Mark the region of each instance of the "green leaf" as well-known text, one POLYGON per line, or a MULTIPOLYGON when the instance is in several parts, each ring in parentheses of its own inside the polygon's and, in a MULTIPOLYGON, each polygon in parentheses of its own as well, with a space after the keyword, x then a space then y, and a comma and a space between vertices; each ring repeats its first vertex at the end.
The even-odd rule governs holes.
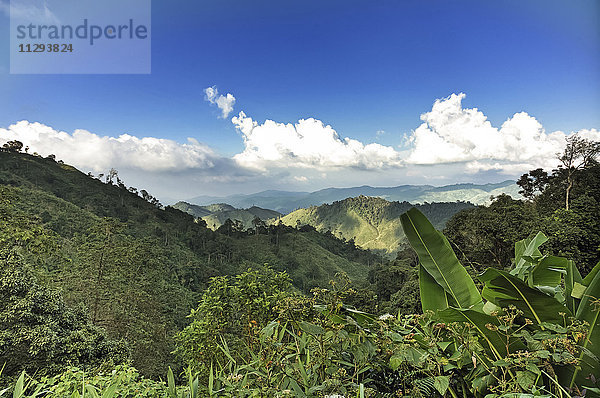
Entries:
POLYGON ((433 226, 419 210, 413 208, 400 216, 403 229, 411 245, 418 255, 421 264, 433 278, 448 294, 449 298, 455 302, 459 308, 469 308, 482 302, 481 296, 474 283, 464 267, 460 263, 446 238, 437 230, 433 226))
POLYGON ((429 310, 434 311, 440 310, 448 308, 448 299, 445 291, 425 269, 422 265, 419 265, 419 285, 421 304, 423 311, 429 310))
POLYGON ((15 385, 15 387, 13 391, 13 398, 21 398, 24 394, 24 383, 25 371, 22 371, 15 385))
POLYGON ((402 357, 398 355, 393 355, 395 356, 390 357, 389 361, 389 365, 391 369, 395 371, 396 370, 400 367, 403 361, 403 359, 402 357))
POLYGON ((167 393, 170 398, 176 398, 176 392, 174 378, 173 372, 171 368, 172 367, 169 367, 167 375, 168 385, 167 393))
POLYGON ((582 278, 574 262, 569 260, 569 263, 566 269, 567 272, 565 276, 565 298, 566 304, 569 309, 572 313, 576 313, 579 302, 581 296, 577 297, 575 294, 575 285, 581 285, 582 281, 582 278))
POLYGON ((449 386, 449 376, 436 376, 434 382, 434 386, 439 393, 443 396, 447 390, 449 386))
POLYGON ((600 272, 600 261, 599 261, 583 280, 582 284, 586 285, 584 286, 589 286, 594 278, 595 278, 598 272, 600 272))
POLYGON ((420 367, 423 363, 425 359, 428 354, 424 351, 414 347, 408 346, 404 346, 399 349, 397 353, 393 355, 390 359, 390 367, 395 371, 404 361, 415 367, 420 367))
POLYGON ((566 316, 571 316, 571 312, 562 304, 554 298, 549 296, 534 288, 530 287, 521 280, 514 276, 506 272, 492 268, 488 268, 479 278, 485 285, 482 293, 483 297, 501 307, 506 307, 513 305, 517 308, 523 311, 525 317, 530 319, 536 324, 541 325, 542 322, 562 323, 563 319, 562 312, 566 316))
MULTIPOLYGON (((481 344, 486 350, 492 354, 492 358, 499 359, 503 358, 508 354, 505 341, 501 335, 493 329, 498 326, 498 320, 494 317, 474 310, 449 308, 438 314, 441 319, 447 322, 462 322, 471 323, 482 338, 481 344)), ((514 351, 525 347, 515 339, 508 348, 514 351)))
POLYGON ((437 344, 444 352, 448 347, 448 346, 452 344, 454 342, 446 341, 448 342, 441 341, 443 342, 438 342, 437 344))
POLYGON ((587 288, 588 287, 578 282, 575 282, 572 288, 571 295, 570 295, 572 298, 581 299, 583 296, 587 288))
POLYGON ((528 268, 527 266, 528 262, 525 257, 541 257, 541 253, 538 248, 549 239, 542 232, 538 232, 534 238, 527 238, 515 243, 515 266, 510 272, 511 274, 516 276, 523 280, 525 279, 525 275, 528 268))
POLYGON ((502 309, 490 301, 486 301, 483 307, 483 312, 486 314, 490 315, 494 312, 497 312, 501 310, 502 309))
POLYGON ((372 326, 375 322, 375 317, 371 314, 361 311, 350 308, 343 306, 343 310, 349 313, 351 317, 355 320, 358 325, 362 327, 368 327, 372 326))
POLYGON ((486 372, 485 371, 484 375, 476 378, 472 380, 472 386, 474 387, 477 392, 482 393, 487 390, 489 386, 493 384, 495 380, 493 375, 486 372))
POLYGON ((213 395, 214 391, 214 375, 213 364, 211 363, 209 376, 208 385, 209 395, 213 395))
POLYGON ((580 360, 580 367, 570 367, 568 374, 569 378, 567 386, 572 387, 575 383, 580 386, 587 381, 586 378, 591 374, 597 375, 600 368, 600 363, 598 360, 600 353, 600 273, 596 272, 584 293, 576 313, 576 319, 587 321, 589 325, 579 358, 580 360), (594 356, 585 353, 589 350, 594 356))
POLYGON ((324 333, 325 331, 321 326, 317 325, 305 321, 301 321, 299 325, 302 330, 312 335, 320 335, 324 333))
POLYGON ((539 375, 541 374, 541 370, 533 363, 532 362, 528 362, 526 365, 526 369, 531 372, 537 375, 539 375))
POLYGON ((562 275, 566 273, 566 269, 570 262, 565 258, 553 256, 544 256, 535 266, 531 272, 531 277, 532 279, 531 284, 535 286, 549 286, 554 287, 560 285, 562 280, 562 275))
POLYGON ((521 387, 522 389, 526 391, 530 391, 534 384, 536 380, 536 375, 533 373, 529 371, 517 371, 516 374, 516 378, 517 382, 521 387))

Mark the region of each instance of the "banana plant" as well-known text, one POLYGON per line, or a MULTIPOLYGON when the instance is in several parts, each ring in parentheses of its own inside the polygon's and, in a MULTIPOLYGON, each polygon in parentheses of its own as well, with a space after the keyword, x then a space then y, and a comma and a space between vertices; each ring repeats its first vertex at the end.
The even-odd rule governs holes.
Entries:
MULTIPOLYGON (((543 255, 538 248, 549 239, 541 232, 530 238, 516 242, 514 266, 509 272, 489 268, 478 277, 484 284, 483 292, 479 292, 465 268, 461 265, 447 239, 427 219, 421 212, 414 208, 401 216, 401 223, 409 242, 419 257, 419 285, 423 310, 437 311, 441 318, 450 322, 465 322, 471 324, 478 332, 493 358, 499 358, 511 351, 522 349, 522 344, 505 344, 486 326, 493 325, 493 318, 486 313, 488 307, 501 308, 513 305, 521 311, 525 317, 531 320, 532 328, 543 329, 551 323, 563 325, 567 317, 572 317, 587 322, 588 329, 583 339, 579 357, 579 365, 566 367, 560 371, 561 384, 569 388, 586 386, 588 375, 600 374, 600 280, 600 263, 583 279, 573 262, 560 257, 543 255)), ((599 397, 593 385, 588 391, 587 397, 599 397)))
MULTIPOLYGON (((596 375, 600 374, 600 274, 600 262, 598 262, 591 272, 583 280, 578 272, 570 272, 573 276, 567 279, 566 284, 574 303, 578 300, 579 304, 575 304, 575 315, 576 319, 587 322, 587 328, 579 357, 580 366, 564 368, 560 375, 563 382, 571 389, 575 384, 585 387, 591 383, 587 375, 596 375)), ((600 394, 596 394, 593 396, 600 396, 600 394)))

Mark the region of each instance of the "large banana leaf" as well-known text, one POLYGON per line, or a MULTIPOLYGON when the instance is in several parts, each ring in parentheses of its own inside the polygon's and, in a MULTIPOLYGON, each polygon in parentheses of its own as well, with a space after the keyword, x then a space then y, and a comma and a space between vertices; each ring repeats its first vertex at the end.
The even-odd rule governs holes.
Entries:
POLYGON ((538 232, 534 238, 527 238, 515 243, 515 254, 514 267, 510 272, 511 275, 515 275, 524 281, 527 268, 527 263, 528 263, 524 257, 541 257, 541 253, 538 248, 549 239, 542 232, 538 232))
POLYGON ((437 230, 433 226, 419 210, 413 208, 400 216, 401 222, 405 233, 411 245, 418 255, 421 264, 429 274, 444 290, 448 295, 449 299, 455 302, 459 308, 469 308, 482 302, 481 296, 474 283, 464 267, 460 263, 446 238, 437 230))
POLYGON ((583 280, 574 262, 570 260, 566 270, 565 281, 565 294, 566 304, 569 309, 572 313, 576 313, 580 300, 572 295, 574 287, 576 283, 582 285, 583 280))
POLYGON ((484 298, 503 308, 512 305, 523 311, 525 317, 530 319, 536 324, 543 328, 542 322, 563 323, 563 317, 561 313, 567 316, 571 316, 571 312, 565 306, 555 299, 536 289, 529 286, 520 279, 506 272, 492 268, 488 268, 479 278, 485 284, 482 294, 484 298))
POLYGON ((562 277, 566 272, 569 262, 566 258, 553 256, 543 256, 534 267, 530 274, 531 281, 528 281, 530 286, 546 286, 555 287, 561 284, 562 277))
POLYGON ((425 269, 421 264, 419 267, 419 286, 422 310, 425 311, 429 310, 434 311, 441 310, 448 308, 449 304, 447 295, 445 291, 425 269))
POLYGON ((580 354, 581 368, 574 371, 569 384, 570 387, 575 383, 581 386, 591 383, 586 378, 591 374, 597 377, 600 375, 600 363, 598 359, 600 356, 600 273, 596 272, 593 277, 583 295, 576 314, 576 318, 585 321, 589 324, 588 330, 584 341, 582 345, 584 349, 580 354), (586 354, 586 350, 589 350, 595 358, 586 354))
POLYGON ((582 284, 586 286, 589 286, 594 278, 596 277, 596 274, 600 272, 600 260, 596 265, 583 280, 582 284))

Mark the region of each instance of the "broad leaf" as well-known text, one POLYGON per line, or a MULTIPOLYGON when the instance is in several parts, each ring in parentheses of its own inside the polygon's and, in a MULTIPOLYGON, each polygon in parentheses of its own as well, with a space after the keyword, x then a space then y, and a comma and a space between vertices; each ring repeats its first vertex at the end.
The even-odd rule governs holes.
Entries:
POLYGON ((584 293, 576 313, 576 319, 587 321, 589 325, 585 339, 582 345, 583 349, 579 357, 581 362, 581 369, 576 369, 572 374, 568 385, 571 386, 575 383, 580 386, 589 381, 585 379, 591 374, 598 375, 600 368, 600 363, 597 358, 600 357, 600 273, 596 272, 593 279, 590 281, 589 285, 584 293), (587 355, 586 350, 590 351, 592 355, 587 355))
POLYGON ((531 319, 534 323, 540 325, 543 329, 542 322, 558 323, 562 323, 564 319, 561 313, 567 316, 571 316, 571 312, 565 306, 555 299, 534 288, 530 287, 520 279, 506 272, 492 268, 488 268, 479 278, 485 284, 482 294, 484 298, 503 308, 512 305, 524 312, 525 317, 531 319))
POLYGON ((449 307, 446 292, 425 269, 421 264, 419 267, 419 284, 421 304, 423 311, 431 310, 432 311, 442 310, 449 307))
POLYGON ((562 280, 562 275, 566 273, 566 269, 570 262, 565 258, 553 256, 545 256, 536 264, 531 272, 531 279, 530 285, 539 286, 549 286, 554 287, 560 285, 562 280))
POLYGON ((439 393, 440 393, 443 397, 446 392, 449 386, 449 376, 436 376, 434 382, 434 386, 439 393))
POLYGON ((576 284, 582 285, 582 278, 574 262, 569 259, 569 263, 566 269, 567 272, 565 276, 565 294, 566 304, 569 309, 572 313, 576 313, 579 302, 576 295, 573 294, 576 284))
POLYGON ((600 272, 600 260, 595 266, 583 280, 582 284, 586 285, 584 286, 589 286, 595 277, 598 272, 600 272))
POLYGON ((460 308, 469 308, 482 302, 481 296, 474 283, 464 267, 460 263, 446 238, 437 230, 433 226, 419 210, 413 208, 400 216, 403 229, 411 245, 418 255, 421 264, 429 274, 448 294, 449 298, 455 302, 460 308))
POLYGON ((510 271, 511 275, 515 275, 524 281, 528 262, 524 257, 541 257, 541 253, 538 248, 549 239, 542 232, 538 232, 534 238, 527 238, 516 243, 515 244, 515 261, 514 268, 510 271))

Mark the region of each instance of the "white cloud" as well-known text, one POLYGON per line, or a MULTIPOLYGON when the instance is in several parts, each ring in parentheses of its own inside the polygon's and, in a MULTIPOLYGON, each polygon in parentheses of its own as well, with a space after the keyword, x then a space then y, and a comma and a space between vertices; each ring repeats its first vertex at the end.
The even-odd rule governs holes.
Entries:
POLYGON ((273 167, 328 168, 350 167, 364 169, 375 169, 402 165, 399 155, 393 148, 374 143, 364 144, 356 140, 348 138, 341 139, 333 128, 314 118, 302 119, 295 124, 287 123, 279 123, 268 119, 260 125, 241 111, 238 116, 232 118, 233 123, 243 136, 245 147, 244 151, 233 157, 241 166, 266 170, 273 167))
MULTIPOLYGON (((398 137, 400 144, 395 148, 374 143, 364 143, 354 139, 341 137, 333 127, 313 118, 302 119, 295 123, 282 123, 269 120, 259 123, 241 112, 230 120, 243 138, 244 150, 232 157, 219 156, 209 147, 192 139, 183 144, 172 140, 123 134, 116 137, 101 136, 85 130, 66 132, 38 123, 22 121, 0 130, 0 143, 16 139, 30 147, 29 153, 37 152, 45 156, 51 153, 83 171, 104 172, 113 166, 128 184, 143 187, 162 197, 184 198, 213 191, 254 192, 266 189, 303 190, 337 186, 423 184, 450 184, 458 181, 487 182, 500 178, 508 179, 540 166, 550 170, 558 165, 555 154, 564 150, 566 133, 559 131, 547 133, 536 119, 524 112, 514 114, 499 127, 494 127, 480 110, 462 108, 463 94, 454 95, 435 101, 431 111, 421 115, 422 123, 408 138, 398 137)), ((577 132, 584 138, 600 141, 600 133, 596 128, 577 132)), ((204 90, 208 100, 223 109, 217 101, 220 97, 215 87, 204 90)))
MULTIPOLYGON (((412 133, 410 140, 412 147, 407 158, 407 163, 418 164, 429 164, 465 162, 465 171, 470 173, 493 170, 508 174, 513 174, 539 167, 549 169, 557 166, 556 153, 563 151, 566 134, 560 131, 553 132, 548 134, 536 119, 524 112, 517 113, 503 123, 499 129, 491 125, 486 116, 476 108, 463 108, 461 104, 466 95, 461 93, 445 98, 436 100, 431 111, 421 115, 422 124, 412 133)), ((587 138, 600 139, 597 129, 591 130, 582 130, 581 134, 587 138)))
POLYGON ((100 136, 85 130, 75 130, 72 134, 54 129, 43 124, 21 121, 10 126, 6 129, 0 128, 0 142, 17 139, 30 147, 30 153, 37 152, 42 155, 55 154, 57 157, 84 170, 104 171, 112 167, 121 167, 137 169, 153 172, 168 171, 193 168, 200 169, 213 168, 217 157, 210 148, 192 139, 188 139, 188 143, 182 145, 172 140, 149 137, 140 138, 126 134, 116 137, 100 136))
POLYGON ((212 104, 216 104, 222 113, 222 118, 227 118, 232 111, 235 103, 235 98, 232 94, 228 93, 224 96, 219 94, 216 86, 212 86, 204 89, 205 95, 205 100, 212 104))

